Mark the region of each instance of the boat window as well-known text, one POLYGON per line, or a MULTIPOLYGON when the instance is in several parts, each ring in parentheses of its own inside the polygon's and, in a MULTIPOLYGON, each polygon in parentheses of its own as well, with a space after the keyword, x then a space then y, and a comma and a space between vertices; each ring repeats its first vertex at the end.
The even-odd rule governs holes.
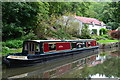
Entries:
POLYGON ((29 43, 29 51, 31 51, 31 43, 29 43))
POLYGON ((91 45, 91 42, 88 42, 88 47, 92 46, 91 45))
POLYGON ((39 52, 40 51, 39 44, 36 44, 36 52, 39 52))
POLYGON ((83 42, 82 46, 83 44, 83 47, 86 47, 86 42, 83 42))
POLYGON ((84 42, 81 42, 77 43, 77 48, 81 48, 86 47, 84 42))
POLYGON ((28 45, 29 44, 25 43, 24 50, 28 50, 28 45))
POLYGON ((32 44, 32 51, 34 51, 34 44, 32 44))
POLYGON ((53 44, 49 44, 49 50, 56 50, 56 44, 54 42, 53 44))
POLYGON ((76 43, 72 43, 72 48, 76 48, 76 44, 78 43, 74 42, 76 43))

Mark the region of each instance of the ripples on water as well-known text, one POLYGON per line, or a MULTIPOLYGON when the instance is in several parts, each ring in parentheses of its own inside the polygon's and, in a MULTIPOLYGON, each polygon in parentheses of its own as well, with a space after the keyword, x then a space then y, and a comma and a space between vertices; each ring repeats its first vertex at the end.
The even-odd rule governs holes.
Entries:
POLYGON ((120 62, 119 64, 120 56, 119 58, 120 53, 117 48, 113 48, 115 49, 109 49, 101 50, 97 49, 93 50, 81 51, 80 54, 73 55, 60 58, 51 60, 52 61, 48 61, 28 67, 14 68, 3 68, 2 75, 3 78, 11 79, 28 78, 90 78, 112 78, 116 79, 120 77, 119 66, 120 68, 120 62))

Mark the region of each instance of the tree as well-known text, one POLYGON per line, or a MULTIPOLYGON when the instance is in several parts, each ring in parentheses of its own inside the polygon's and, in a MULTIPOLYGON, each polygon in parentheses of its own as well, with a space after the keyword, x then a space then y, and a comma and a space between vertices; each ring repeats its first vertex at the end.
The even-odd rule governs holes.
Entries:
POLYGON ((3 16, 2 14, 3 19, 2 17, 3 21, 3 40, 5 40, 13 38, 18 38, 27 34, 32 31, 30 30, 34 30, 34 28, 36 28, 38 22, 43 19, 47 19, 48 17, 48 10, 49 10, 48 6, 49 6, 48 4, 44 2, 45 3, 41 2, 3 2, 2 4, 2 8, 3 14, 2 12, 3 16))
POLYGON ((120 2, 112 2, 110 3, 104 7, 102 19, 105 23, 109 23, 106 25, 111 26, 112 26, 112 30, 114 30, 118 28, 119 25, 120 27, 120 17, 119 19, 120 13, 120 2))
POLYGON ((86 39, 90 39, 91 38, 90 33, 90 29, 89 31, 88 26, 89 25, 85 24, 84 25, 82 28, 81 34, 80 38, 86 39))

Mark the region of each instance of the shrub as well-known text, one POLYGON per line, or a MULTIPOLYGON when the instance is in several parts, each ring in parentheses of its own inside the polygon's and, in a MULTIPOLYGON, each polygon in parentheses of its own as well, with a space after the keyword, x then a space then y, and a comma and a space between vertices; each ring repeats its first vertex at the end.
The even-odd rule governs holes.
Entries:
POLYGON ((93 38, 91 39, 99 40, 108 39, 112 39, 111 36, 107 35, 103 35, 97 36, 99 35, 95 35, 91 37, 93 38))
POLYGON ((77 38, 86 39, 91 39, 91 36, 89 35, 82 35, 77 38))
POLYGON ((106 34, 107 32, 107 30, 103 28, 101 28, 99 32, 100 32, 100 35, 106 34))
POLYGON ((109 38, 111 36, 105 35, 101 35, 105 38, 109 38))
POLYGON ((106 37, 100 36, 92 36, 92 39, 99 40, 104 39, 106 37))
POLYGON ((4 48, 5 46, 11 48, 21 48, 23 43, 23 41, 21 40, 8 40, 10 41, 3 42, 2 46, 3 44, 4 48))

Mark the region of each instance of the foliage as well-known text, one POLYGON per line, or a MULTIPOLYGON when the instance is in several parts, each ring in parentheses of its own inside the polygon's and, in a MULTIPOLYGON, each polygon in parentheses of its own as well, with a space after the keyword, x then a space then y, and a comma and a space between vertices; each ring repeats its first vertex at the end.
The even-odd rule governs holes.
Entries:
POLYGON ((112 39, 111 36, 107 35, 98 35, 100 36, 96 35, 90 36, 93 38, 91 39, 99 40, 112 39))
POLYGON ((111 36, 107 35, 101 35, 105 38, 109 38, 111 36))
POLYGON ((65 33, 66 34, 69 36, 72 36, 82 38, 91 38, 91 34, 90 36, 89 31, 86 26, 83 28, 81 36, 79 35, 80 31, 79 30, 78 23, 76 22, 71 21, 72 18, 70 18, 66 21, 63 23, 56 23, 56 21, 60 19, 60 17, 64 15, 65 14, 65 16, 69 16, 65 13, 71 13, 72 15, 76 13, 77 16, 89 17, 98 19, 105 22, 105 23, 109 23, 106 25, 111 25, 112 27, 112 29, 116 29, 119 25, 120 21, 118 17, 119 15, 119 2, 109 2, 103 3, 77 2, 55 2, 3 2, 2 5, 3 28, 2 35, 4 41, 12 39, 21 39, 25 40, 30 39, 45 39, 48 37, 52 37, 52 35, 56 36, 58 38, 63 38, 65 33), (63 28, 60 34, 60 30, 59 32, 60 28, 63 28), (61 34, 64 34, 62 35, 58 35, 61 34), (65 23, 66 25, 63 24, 65 23), (56 31, 55 33, 53 32, 56 31))
MULTIPOLYGON (((76 20, 72 14, 67 15, 69 16, 64 16, 60 17, 58 21, 57 22, 58 24, 57 28, 61 28, 68 34, 72 35, 73 36, 80 35, 80 29, 82 28, 81 24, 77 21, 76 20)), ((66 14, 65 13, 65 15, 66 15, 66 14)))
POLYGON ((39 2, 3 2, 2 5, 2 11, 3 11, 2 15, 3 19, 2 17, 3 21, 3 40, 11 39, 14 38, 18 38, 27 34, 36 27, 38 22, 43 18, 46 19, 47 17, 46 13, 47 14, 48 14, 47 9, 48 11, 47 7, 48 5, 47 3, 39 2))
POLYGON ((106 34, 107 32, 107 30, 103 28, 101 28, 99 32, 100 32, 100 35, 106 34))
POLYGON ((89 8, 87 7, 91 4, 88 2, 71 2, 73 3, 69 2, 49 2, 49 6, 50 4, 49 9, 49 15, 53 14, 62 15, 66 13, 66 12, 75 13, 80 16, 86 16, 87 15, 86 12, 89 8))
POLYGON ((103 14, 104 6, 108 5, 108 3, 106 2, 102 3, 104 2, 98 2, 100 3, 96 2, 91 2, 89 6, 88 5, 89 8, 86 12, 87 16, 93 18, 95 18, 102 21, 104 20, 100 17, 105 16, 103 14))
POLYGON ((88 7, 90 8, 86 11, 87 15, 86 16, 90 17, 95 18, 102 21, 106 24, 108 25, 106 26, 113 26, 111 27, 112 29, 113 30, 117 29, 120 25, 120 18, 119 20, 120 12, 120 2, 103 2, 105 3, 101 2, 97 3, 99 2, 91 2, 91 3, 88 7))
POLYGON ((2 47, 2 53, 6 53, 10 50, 9 49, 8 47, 2 47))
POLYGON ((31 32, 26 35, 21 37, 20 39, 23 40, 34 40, 39 38, 32 32, 31 32))
POLYGON ((88 29, 88 25, 86 23, 82 28, 81 34, 80 38, 85 39, 90 39, 91 38, 90 34, 90 30, 88 29))
POLYGON ((91 37, 93 38, 91 39, 100 40, 105 38, 106 37, 95 35, 91 37))
POLYGON ((10 41, 2 42, 3 44, 2 43, 3 47, 16 48, 21 48, 23 43, 23 40, 8 40, 10 41))
POLYGON ((72 37, 70 34, 66 33, 65 33, 63 29, 59 29, 59 30, 56 31, 58 32, 54 32, 53 30, 52 35, 52 36, 59 39, 71 39, 72 37))
POLYGON ((111 29, 114 30, 118 28, 119 25, 120 27, 120 24, 115 22, 109 22, 105 25, 110 26, 111 26, 111 29))
POLYGON ((112 2, 108 4, 104 7, 104 10, 103 10, 103 16, 102 16, 102 19, 105 23, 108 23, 107 25, 109 26, 112 26, 112 30, 114 30, 117 29, 120 26, 120 19, 119 16, 120 16, 120 2, 112 2), (109 22, 109 23, 108 23, 109 22))

